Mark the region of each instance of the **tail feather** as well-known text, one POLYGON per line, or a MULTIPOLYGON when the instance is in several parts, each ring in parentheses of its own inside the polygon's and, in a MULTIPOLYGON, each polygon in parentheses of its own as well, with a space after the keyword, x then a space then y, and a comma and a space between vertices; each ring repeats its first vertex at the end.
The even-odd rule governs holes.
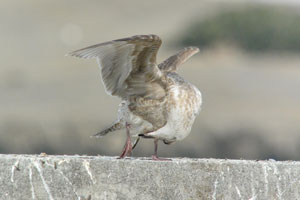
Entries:
POLYGON ((120 124, 120 121, 118 121, 114 123, 110 126, 99 132, 92 136, 95 137, 100 137, 104 136, 109 133, 114 131, 119 130, 125 127, 124 126, 121 122, 120 124))

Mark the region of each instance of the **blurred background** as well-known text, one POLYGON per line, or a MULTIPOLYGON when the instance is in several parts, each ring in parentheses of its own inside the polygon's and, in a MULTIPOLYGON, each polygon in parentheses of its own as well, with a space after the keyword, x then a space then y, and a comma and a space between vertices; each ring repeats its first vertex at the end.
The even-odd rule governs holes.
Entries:
MULTIPOLYGON (((64 56, 67 52, 102 42, 139 34, 157 34, 162 38, 163 44, 159 52, 158 61, 162 61, 182 48, 191 45, 200 47, 201 52, 179 68, 179 73, 201 90, 203 97, 202 111, 196 120, 191 133, 185 140, 169 145, 159 144, 159 155, 165 157, 234 158, 255 159, 300 160, 300 1, 277 0, 253 1, 182 1, 178 0, 168 1, 117 1, 99 0, 81 1, 77 0, 67 1, 1 0, 0 5, 0 56, 0 153, 59 154, 119 155, 125 141, 125 131, 119 131, 99 139, 89 137, 105 127, 115 120, 120 100, 105 94, 95 60, 82 60, 64 56)), ((150 156, 153 152, 153 141, 143 139, 134 151, 134 156, 150 156)))

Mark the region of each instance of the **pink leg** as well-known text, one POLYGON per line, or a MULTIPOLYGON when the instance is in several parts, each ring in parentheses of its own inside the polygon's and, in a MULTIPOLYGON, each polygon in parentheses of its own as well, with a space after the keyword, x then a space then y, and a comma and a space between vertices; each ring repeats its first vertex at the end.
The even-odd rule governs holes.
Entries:
POLYGON ((155 138, 154 141, 154 155, 152 155, 152 160, 161 161, 171 161, 171 159, 166 159, 160 158, 157 156, 158 144, 158 139, 155 138))
POLYGON ((130 133, 129 129, 130 125, 126 123, 126 132, 127 136, 126 143, 125 143, 123 151, 119 158, 120 159, 121 159, 127 156, 127 155, 131 155, 132 149, 132 145, 131 140, 130 133))

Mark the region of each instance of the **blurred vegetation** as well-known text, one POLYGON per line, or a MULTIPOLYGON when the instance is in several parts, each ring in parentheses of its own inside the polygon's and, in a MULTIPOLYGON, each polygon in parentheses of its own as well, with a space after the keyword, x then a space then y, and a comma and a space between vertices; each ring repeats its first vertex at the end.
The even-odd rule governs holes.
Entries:
POLYGON ((232 43, 247 50, 252 51, 300 51, 300 15, 292 9, 281 9, 274 7, 254 7, 236 9, 220 13, 211 17, 194 22, 181 39, 180 44, 185 46, 188 45, 195 45, 201 47, 208 47, 220 42, 223 43, 232 43))

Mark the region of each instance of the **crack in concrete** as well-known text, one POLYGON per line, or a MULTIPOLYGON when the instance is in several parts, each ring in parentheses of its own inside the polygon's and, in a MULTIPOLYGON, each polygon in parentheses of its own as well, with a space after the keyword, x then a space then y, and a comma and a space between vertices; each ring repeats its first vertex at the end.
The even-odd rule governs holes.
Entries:
POLYGON ((275 182, 276 182, 277 193, 276 195, 279 199, 280 200, 282 199, 282 192, 280 186, 280 184, 279 183, 281 178, 279 173, 278 170, 278 169, 274 161, 272 161, 270 162, 272 167, 273 167, 274 175, 276 175, 276 177, 278 177, 275 182))
POLYGON ((239 189, 235 184, 235 188, 239 197, 241 198, 242 197, 239 189))
POLYGON ((218 177, 217 177, 214 183, 214 190, 212 195, 212 199, 215 200, 216 200, 217 187, 218 183, 218 177))
POLYGON ((13 165, 11 169, 11 180, 10 178, 11 182, 14 182, 14 174, 16 169, 19 170, 20 170, 19 167, 19 161, 21 160, 17 160, 13 165))
POLYGON ((265 190, 266 198, 268 196, 269 190, 269 184, 268 177, 267 168, 269 168, 269 166, 265 164, 262 164, 263 174, 264 174, 265 190))
POLYGON ((32 179, 32 170, 31 165, 29 168, 28 166, 29 172, 29 182, 31 186, 31 193, 32 199, 35 199, 35 193, 33 184, 32 179))
POLYGON ((252 196, 253 197, 249 198, 253 200, 256 199, 257 194, 255 189, 254 182, 255 178, 254 180, 254 177, 252 170, 250 174, 251 178, 251 190, 252 196))
POLYGON ((50 167, 54 169, 55 171, 60 173, 60 174, 72 188, 73 191, 78 200, 81 200, 81 198, 77 193, 74 187, 73 186, 72 182, 68 179, 60 169, 56 169, 58 168, 54 166, 56 165, 52 165, 47 162, 45 164, 50 167))
POLYGON ((42 169, 40 167, 39 162, 35 161, 33 161, 33 163, 38 172, 40 176, 45 189, 48 195, 50 200, 54 200, 53 196, 52 195, 49 187, 46 181, 45 180, 44 176, 43 175, 42 169))
POLYGON ((93 184, 96 184, 96 180, 94 178, 90 169, 90 162, 89 162, 86 160, 84 160, 83 163, 82 163, 86 170, 93 184))

